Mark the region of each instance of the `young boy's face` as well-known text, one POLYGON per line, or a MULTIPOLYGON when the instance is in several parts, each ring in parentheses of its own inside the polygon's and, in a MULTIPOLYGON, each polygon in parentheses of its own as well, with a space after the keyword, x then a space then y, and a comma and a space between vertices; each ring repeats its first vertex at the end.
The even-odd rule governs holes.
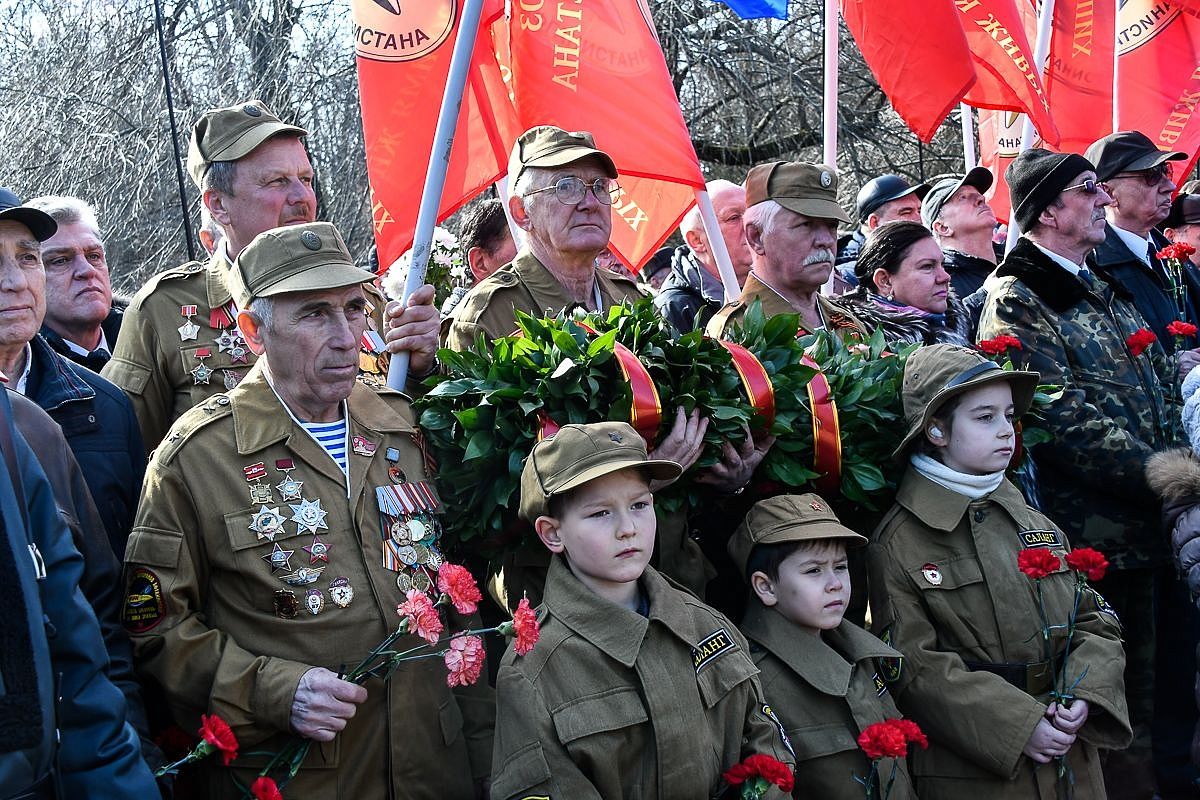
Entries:
POLYGON ((535 527, 542 540, 552 552, 564 554, 574 574, 593 591, 610 598, 625 591, 641 577, 652 555, 655 540, 656 524, 652 495, 645 477, 637 468, 628 468, 602 476, 579 487, 565 503, 559 518, 544 516, 536 520, 535 527))
POLYGON ((930 439, 941 448, 942 462, 955 471, 973 475, 986 475, 1005 470, 1013 455, 1015 443, 1013 423, 1014 406, 1011 388, 1007 381, 997 381, 972 390, 963 395, 953 413, 950 431, 940 440, 930 439))
POLYGON ((780 563, 778 578, 772 581, 764 572, 755 572, 751 577, 752 587, 763 604, 772 607, 792 623, 813 634, 836 628, 841 622, 851 595, 845 544, 838 540, 829 540, 800 547, 780 563))

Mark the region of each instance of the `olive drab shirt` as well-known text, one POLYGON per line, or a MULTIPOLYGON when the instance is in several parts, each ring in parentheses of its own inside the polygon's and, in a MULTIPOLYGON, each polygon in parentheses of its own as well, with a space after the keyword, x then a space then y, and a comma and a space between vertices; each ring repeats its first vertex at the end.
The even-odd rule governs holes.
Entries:
MULTIPOLYGON (((794 748, 797 768, 793 798, 821 798, 825 800, 861 800, 865 789, 855 778, 867 778, 872 765, 857 745, 858 735, 871 724, 900 717, 881 673, 900 664, 900 653, 857 626, 845 621, 837 628, 816 636, 805 632, 774 610, 752 600, 739 628, 750 642, 752 658, 759 669, 763 690, 794 748)), ((893 780, 893 759, 882 759, 878 771, 886 786, 892 780, 889 800, 914 800, 915 796, 904 760, 897 761, 893 780)))
MULTIPOLYGON (((230 724, 245 752, 278 750, 288 739, 292 702, 300 677, 314 665, 337 672, 351 668, 400 623, 395 609, 425 567, 436 566, 436 517, 408 403, 402 394, 357 382, 347 402, 349 483, 332 458, 292 419, 256 364, 239 386, 184 413, 152 457, 126 555, 124 619, 142 676, 162 685, 174 720, 188 731, 196 728, 200 713, 218 714, 230 724), (406 507, 383 515, 380 490, 406 507)), ((367 680, 368 698, 331 744, 316 744, 286 794, 307 800, 395 798, 473 798, 472 782, 490 773, 492 700, 486 685, 450 690, 441 658, 403 663, 387 684, 367 680)), ((211 798, 241 797, 227 771, 211 758, 200 768, 209 774, 211 798)), ((248 786, 264 759, 242 756, 232 774, 248 786)), ((421 640, 405 636, 398 648, 415 647, 421 640)), ((446 621, 449 630, 465 627, 462 622, 446 621)))
MULTIPOLYGON (((713 315, 706 327, 706 335, 719 339, 731 323, 739 322, 746 311, 755 300, 761 301, 763 314, 768 318, 781 314, 794 314, 798 313, 791 303, 774 289, 766 284, 752 271, 748 276, 739 298, 726 305, 713 315)), ((868 333, 862 323, 846 309, 823 295, 817 294, 817 305, 828 329, 843 331, 848 335, 857 335, 865 337, 868 333)), ((801 316, 798 336, 813 333, 801 316)))
MULTIPOLYGON (((1005 479, 993 493, 976 501, 936 483, 910 468, 902 480, 895 505, 882 521, 868 550, 873 626, 880 637, 905 656, 901 669, 884 676, 900 710, 918 723, 930 738, 929 750, 918 750, 909 761, 916 792, 924 800, 970 796, 973 800, 1055 798, 1056 765, 1039 766, 1021 752, 1046 710, 1050 685, 1043 651, 1036 584, 1017 569, 1017 553, 1026 547, 1044 547, 1061 557, 1071 549, 1064 534, 1047 518, 1027 506, 1016 487, 1005 479), (1022 688, 994 670, 1001 664, 1026 664, 1022 688)), ((1118 620, 1101 596, 1088 589, 1083 595, 1068 663, 1068 678, 1081 678, 1073 693, 1090 704, 1090 714, 1067 758, 1075 776, 1075 798, 1104 798, 1097 748, 1123 749, 1131 739, 1123 684, 1124 657, 1118 620)), ((1073 607, 1075 578, 1065 567, 1041 581, 1047 619, 1051 625, 1066 625, 1073 607)), ((1057 665, 1065 646, 1065 629, 1059 628, 1051 643, 1057 665)))
MULTIPOLYGON (((132 401, 147 454, 159 445, 172 423, 189 409, 216 394, 230 390, 243 379, 257 358, 248 348, 237 326, 237 309, 224 280, 230 265, 223 242, 206 264, 196 261, 157 274, 135 294, 124 314, 124 320, 110 360, 101 374, 122 389, 132 401)), ((382 330, 383 297, 369 285, 365 288, 371 312, 370 330, 382 330)), ((365 373, 378 374, 386 371, 386 366, 376 354, 364 350, 359 363, 365 373)))
MULTIPOLYGON (((768 754, 791 767, 794 761, 778 722, 772 717, 744 640, 730 621, 648 567, 640 582, 649 607, 648 618, 598 597, 572 574, 561 557, 553 558, 548 574, 544 603, 540 608, 541 634, 537 647, 523 657, 508 649, 497 679, 497 722, 491 790, 493 800, 537 797, 552 800, 591 800, 709 798, 719 788, 721 774, 750 754, 768 754)), ((766 798, 787 796, 772 786, 766 798)))

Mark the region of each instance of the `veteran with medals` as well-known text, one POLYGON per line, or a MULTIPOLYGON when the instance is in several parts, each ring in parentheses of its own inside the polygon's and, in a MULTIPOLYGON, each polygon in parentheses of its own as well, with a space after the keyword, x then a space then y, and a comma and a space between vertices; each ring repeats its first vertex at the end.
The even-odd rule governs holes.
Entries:
MULTIPOLYGON (((422 456, 420 438, 407 397, 359 378, 359 341, 367 323, 365 284, 374 276, 355 266, 337 230, 325 222, 267 230, 246 247, 233 265, 229 283, 247 345, 259 357, 236 388, 192 408, 176 422, 152 457, 127 555, 125 625, 131 635, 142 677, 162 685, 173 717, 185 730, 195 730, 200 714, 217 714, 229 722, 245 753, 228 769, 212 758, 201 765, 209 798, 242 797, 234 779, 248 786, 266 761, 253 753, 278 751, 295 733, 313 740, 313 747, 286 795, 305 798, 474 798, 490 770, 492 703, 487 687, 449 688, 441 661, 423 660, 404 662, 386 684, 375 678, 358 687, 338 675, 356 664, 401 622, 395 610, 410 589, 431 590, 442 561, 439 545, 441 504, 422 456)), ((398 320, 409 336, 393 342, 392 350, 408 349, 417 372, 433 363, 438 316, 427 300, 398 320)), ((396 647, 407 650, 421 640, 403 636, 396 647)))

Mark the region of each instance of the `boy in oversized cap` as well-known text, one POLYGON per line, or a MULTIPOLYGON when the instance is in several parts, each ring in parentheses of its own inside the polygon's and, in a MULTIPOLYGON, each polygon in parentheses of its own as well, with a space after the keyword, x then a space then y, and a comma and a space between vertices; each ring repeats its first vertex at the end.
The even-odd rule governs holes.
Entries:
MULTIPOLYGON (((887 691, 886 678, 894 680, 901 670, 901 654, 861 628, 843 619, 851 594, 847 548, 865 546, 868 539, 843 526, 827 503, 815 494, 776 496, 754 504, 727 544, 730 557, 750 587, 751 598, 739 628, 751 643, 751 656, 761 671, 762 686, 797 753, 795 797, 819 797, 825 800, 859 800, 865 789, 855 778, 867 778, 872 766, 859 747, 856 738, 870 725, 901 716, 887 691)), ((877 768, 892 800, 915 798, 904 760, 886 759, 877 768)))
MULTIPOLYGON (((730 621, 648 566, 656 528, 650 480, 674 480, 681 471, 676 462, 648 459, 645 443, 628 424, 610 422, 567 426, 535 445, 522 472, 520 512, 553 555, 546 581, 538 647, 524 657, 508 651, 497 678, 498 714, 491 795, 498 800, 535 796, 553 798, 708 798, 720 790, 722 773, 752 754, 770 755, 791 769, 793 757, 767 706, 745 642, 730 621)), ((786 796, 773 786, 766 797, 786 796)))

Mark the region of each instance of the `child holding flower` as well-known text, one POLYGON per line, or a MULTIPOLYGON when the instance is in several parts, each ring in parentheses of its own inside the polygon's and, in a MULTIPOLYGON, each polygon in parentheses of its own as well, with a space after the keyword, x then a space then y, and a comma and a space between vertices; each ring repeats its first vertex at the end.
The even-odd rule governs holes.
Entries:
MULTIPOLYGON (((587 800, 710 798, 723 788, 722 774, 752 755, 770 756, 789 775, 794 762, 781 729, 765 701, 747 645, 730 621, 649 567, 656 527, 650 480, 675 480, 681 469, 675 462, 648 459, 644 440, 627 423, 568 424, 535 445, 525 463, 521 481, 520 512, 552 555, 541 608, 539 645, 527 654, 508 651, 497 676, 497 713, 491 793, 493 799, 539 797, 587 800)), ((764 777, 761 796, 775 800, 786 796, 778 782, 764 777)))
POLYGON ((906 364, 901 396, 908 430, 896 454, 910 460, 894 506, 881 523, 868 552, 873 620, 876 632, 905 656, 901 670, 886 677, 899 709, 919 724, 929 737, 929 749, 915 751, 909 764, 921 800, 944 798, 1105 798, 1097 748, 1124 748, 1131 738, 1123 686, 1124 659, 1119 623, 1103 599, 1083 582, 1103 572, 1100 555, 1063 561, 1071 549, 1062 532, 1048 519, 1029 507, 1004 475, 1015 448, 1014 420, 1029 409, 1038 380, 1037 373, 1005 370, 975 351, 937 344, 914 352, 906 364))

